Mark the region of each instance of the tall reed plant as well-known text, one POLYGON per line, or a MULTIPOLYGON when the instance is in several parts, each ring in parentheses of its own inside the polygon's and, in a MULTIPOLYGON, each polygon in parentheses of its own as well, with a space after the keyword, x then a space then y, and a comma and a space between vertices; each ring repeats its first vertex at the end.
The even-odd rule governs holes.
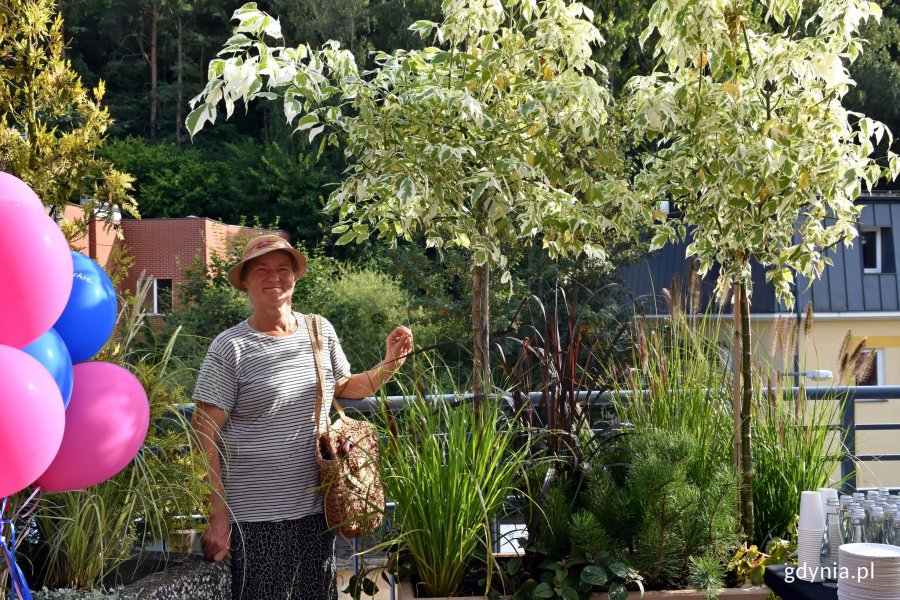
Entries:
POLYGON ((789 539, 792 522, 798 513, 801 492, 828 486, 833 474, 840 464, 845 445, 840 432, 832 430, 831 425, 839 422, 844 400, 807 400, 802 390, 795 399, 783 390, 770 388, 765 396, 757 391, 756 396, 753 433, 754 467, 756 475, 754 486, 755 539, 764 545, 774 538, 789 539))
POLYGON ((381 446, 381 460, 384 467, 384 483, 388 498, 397 504, 392 517, 392 532, 386 542, 375 548, 390 548, 409 558, 418 576, 421 596, 452 596, 459 591, 468 569, 474 566, 483 566, 487 568, 486 593, 491 584, 491 575, 495 568, 492 551, 494 540, 491 524, 493 518, 503 507, 507 497, 516 491, 516 483, 526 455, 525 449, 516 448, 514 443, 519 434, 517 423, 505 418, 496 403, 483 402, 477 407, 463 401, 455 406, 443 401, 430 403, 420 395, 416 395, 393 419, 385 413, 384 439, 381 446))
POLYGON ((733 412, 731 400, 729 349, 723 332, 721 315, 709 312, 692 316, 680 310, 672 310, 669 319, 654 323, 639 319, 636 324, 632 365, 617 381, 617 412, 620 420, 630 424, 638 432, 661 430, 687 433, 697 444, 697 452, 711 465, 729 461, 733 448, 733 412))

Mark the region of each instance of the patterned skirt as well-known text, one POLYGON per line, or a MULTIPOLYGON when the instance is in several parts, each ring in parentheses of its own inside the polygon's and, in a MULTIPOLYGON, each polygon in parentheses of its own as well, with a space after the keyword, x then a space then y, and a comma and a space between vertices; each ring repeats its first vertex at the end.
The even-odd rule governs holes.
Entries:
POLYGON ((268 522, 247 522, 232 524, 231 547, 232 600, 337 600, 334 551, 335 535, 329 531, 323 514, 319 513, 295 520, 268 522))

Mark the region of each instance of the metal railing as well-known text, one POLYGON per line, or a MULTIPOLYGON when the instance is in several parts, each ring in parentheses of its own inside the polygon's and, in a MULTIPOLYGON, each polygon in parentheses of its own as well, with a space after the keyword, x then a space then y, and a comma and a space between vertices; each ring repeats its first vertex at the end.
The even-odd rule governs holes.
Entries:
MULTIPOLYGON (((857 472, 856 463, 878 461, 900 462, 900 454, 870 454, 856 455, 856 433, 860 431, 887 431, 900 430, 900 422, 888 423, 856 423, 856 403, 880 403, 895 399, 900 400, 900 386, 841 386, 837 387, 803 387, 807 400, 843 400, 840 423, 832 425, 831 429, 838 430, 846 443, 841 459, 841 475, 847 486, 855 490, 857 483, 857 472)), ((577 393, 578 401, 591 400, 593 409, 610 410, 612 401, 618 396, 631 396, 631 392, 582 392, 577 393)), ((381 398, 370 397, 359 400, 338 399, 345 409, 366 413, 376 412, 380 408, 381 398)), ((472 399, 472 394, 440 394, 424 396, 428 402, 447 401, 453 404, 472 399)), ((391 410, 399 409, 410 401, 407 396, 386 396, 386 401, 391 410)), ((793 401, 801 388, 784 388, 785 395, 793 401)), ((532 405, 537 406, 543 395, 539 392, 533 392, 529 394, 532 405)), ((193 412, 193 403, 182 406, 183 413, 193 412)))
MULTIPOLYGON (((876 403, 887 402, 893 399, 900 400, 900 386, 841 386, 839 387, 803 387, 807 400, 843 400, 839 424, 835 424, 830 428, 839 432, 845 444, 841 459, 841 476, 847 487, 855 490, 857 486, 857 463, 874 461, 891 462, 900 461, 900 454, 857 454, 856 433, 862 431, 887 431, 900 430, 900 422, 888 423, 856 423, 856 403, 876 403)), ((630 392, 607 392, 579 392, 578 401, 593 400, 598 408, 609 405, 616 396, 631 396, 630 392)), ((373 398, 362 400, 340 400, 345 407, 365 413, 374 411, 380 401, 373 398)), ((471 399, 471 395, 460 396, 451 394, 425 396, 428 401, 440 400, 457 402, 461 399, 471 399)), ((409 400, 402 396, 390 396, 385 399, 392 410, 400 407, 409 400)), ((793 387, 784 390, 789 399, 794 400, 801 388, 793 387)), ((529 395, 532 403, 537 405, 541 398, 541 393, 534 392, 529 395)), ((896 487, 900 487, 899 481, 896 487)))

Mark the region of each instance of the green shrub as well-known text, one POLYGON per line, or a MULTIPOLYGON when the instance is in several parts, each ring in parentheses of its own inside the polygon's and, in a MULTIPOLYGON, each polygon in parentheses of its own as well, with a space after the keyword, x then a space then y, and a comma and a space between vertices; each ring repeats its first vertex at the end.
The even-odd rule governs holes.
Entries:
POLYGON ((344 266, 337 270, 336 277, 330 284, 328 293, 322 293, 322 287, 317 287, 315 295, 299 298, 301 310, 319 313, 326 317, 334 326, 346 354, 355 372, 365 371, 384 357, 386 337, 394 327, 408 323, 409 298, 405 291, 388 275, 372 269, 361 269, 344 266))
MULTIPOLYGON (((681 585, 690 571, 691 561, 707 553, 726 561, 737 545, 736 483, 728 464, 720 464, 716 469, 702 464, 706 459, 699 444, 686 433, 648 430, 633 434, 627 440, 632 453, 624 486, 617 484, 609 469, 598 466, 589 473, 584 509, 593 515, 610 541, 619 552, 618 557, 637 569, 648 585, 681 585)), ((581 533, 573 532, 573 540, 588 537, 581 533)), ((581 523, 591 525, 583 518, 581 523)))

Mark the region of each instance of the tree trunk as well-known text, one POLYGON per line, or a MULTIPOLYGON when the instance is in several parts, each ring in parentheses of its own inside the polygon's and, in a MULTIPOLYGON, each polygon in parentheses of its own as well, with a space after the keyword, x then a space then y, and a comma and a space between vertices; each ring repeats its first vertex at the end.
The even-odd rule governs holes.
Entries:
POLYGON ((491 383, 489 357, 489 265, 474 265, 472 309, 473 346, 474 352, 473 390, 477 403, 484 394, 489 393, 491 383))
POLYGON ((158 105, 158 67, 157 63, 158 43, 158 27, 159 5, 158 0, 152 0, 150 7, 150 54, 149 59, 150 75, 151 79, 150 84, 150 108, 149 129, 148 136, 150 140, 155 140, 156 134, 158 105))
POLYGON ((749 300, 745 286, 740 284, 741 351, 742 355, 741 368, 743 382, 742 389, 741 424, 741 489, 742 525, 747 536, 753 541, 754 533, 753 476, 751 434, 752 398, 753 391, 751 355, 751 338, 749 312, 749 300))
POLYGON ((175 125, 176 143, 180 148, 182 141, 182 130, 183 120, 182 116, 183 88, 183 69, 184 65, 183 46, 183 22, 179 5, 176 23, 177 45, 177 62, 176 69, 177 73, 176 96, 176 110, 175 125))
MULTIPOLYGON (((739 285, 734 285, 732 306, 733 316, 732 368, 733 372, 732 390, 733 412, 733 429, 734 447, 733 458, 734 472, 740 483, 741 465, 741 410, 742 406, 741 385, 742 363, 741 308, 740 298, 741 294, 739 285)), ((739 494, 737 507, 739 515, 743 513, 741 502, 742 498, 739 494)))

